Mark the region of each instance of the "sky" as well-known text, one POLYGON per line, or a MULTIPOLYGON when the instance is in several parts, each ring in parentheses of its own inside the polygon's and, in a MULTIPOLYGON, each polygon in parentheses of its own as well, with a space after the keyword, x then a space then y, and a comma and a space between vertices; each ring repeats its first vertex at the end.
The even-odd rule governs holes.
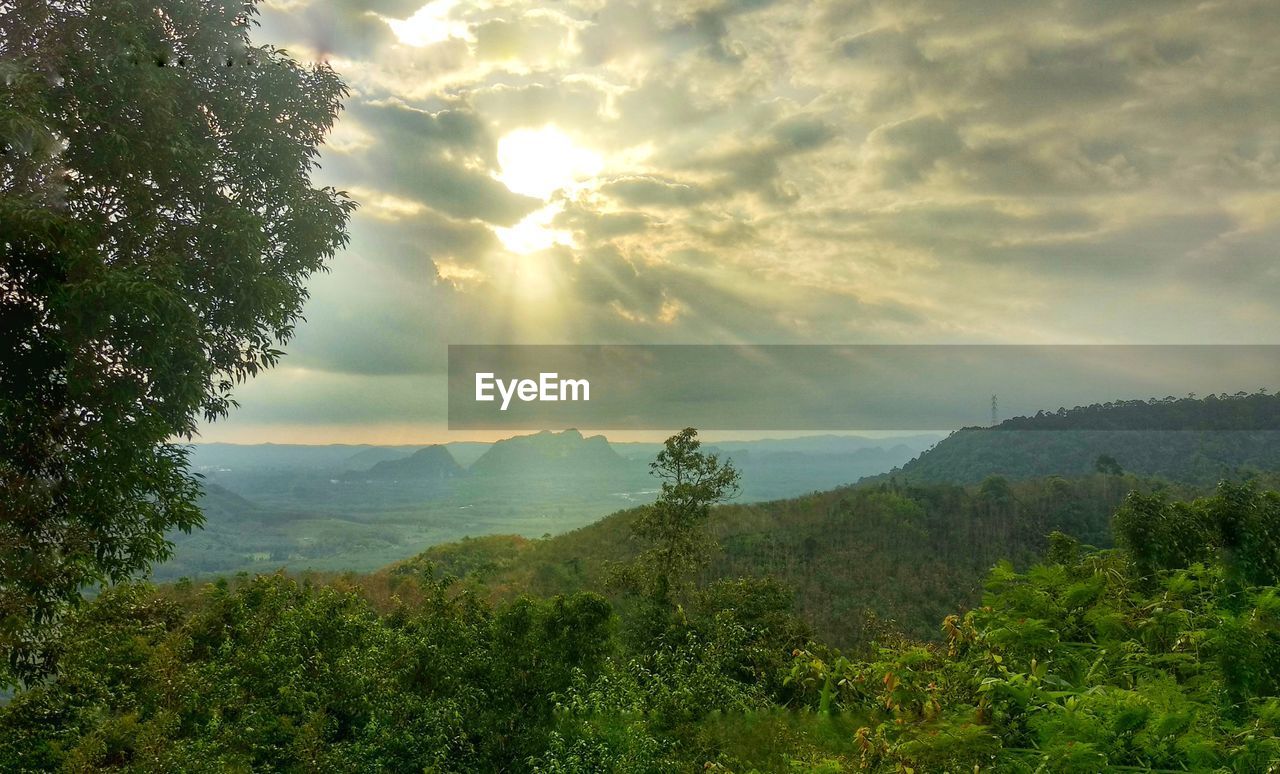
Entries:
POLYGON ((253 38, 336 68, 352 90, 314 179, 349 192, 361 205, 350 224, 351 243, 310 286, 312 297, 282 365, 238 389, 239 410, 202 430, 203 441, 423 443, 477 436, 445 430, 446 345, 501 343, 949 344, 1274 343, 1280 320, 1280 11, 1273 1, 911 0, 840 2, 554 0, 546 2, 267 0, 253 38))

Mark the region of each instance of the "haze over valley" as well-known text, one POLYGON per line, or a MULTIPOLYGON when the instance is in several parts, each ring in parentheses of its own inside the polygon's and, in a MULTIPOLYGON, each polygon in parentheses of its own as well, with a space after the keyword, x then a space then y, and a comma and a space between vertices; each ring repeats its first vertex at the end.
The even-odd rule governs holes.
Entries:
MULTIPOLYGON (((190 534, 174 531, 175 555, 155 570, 160 580, 242 571, 269 571, 277 568, 366 571, 416 554, 429 546, 470 536, 509 534, 538 537, 581 527, 619 510, 651 502, 659 489, 647 466, 661 443, 615 442, 569 430, 518 436, 490 444, 464 441, 424 446, 229 444, 197 444, 192 448, 192 468, 204 476, 204 528, 190 534)), ((901 466, 941 440, 941 434, 919 433, 876 438, 840 434, 708 444, 744 471, 744 485, 737 502, 772 500, 845 485, 901 466)))

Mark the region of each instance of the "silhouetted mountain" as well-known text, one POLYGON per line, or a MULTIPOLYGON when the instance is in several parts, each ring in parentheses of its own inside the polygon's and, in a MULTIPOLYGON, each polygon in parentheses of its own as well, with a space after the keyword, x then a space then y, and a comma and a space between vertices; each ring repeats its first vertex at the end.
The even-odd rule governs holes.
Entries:
POLYGON ((190 463, 193 469, 202 472, 269 473, 277 472, 339 471, 371 465, 380 460, 410 454, 419 446, 393 447, 345 444, 308 445, 304 444, 254 444, 200 443, 190 445, 190 463), (359 462, 353 464, 350 460, 367 453, 373 456, 367 463, 359 462))
MULTIPOLYGON (((463 475, 436 450, 411 458, 423 446, 364 446, 198 445, 195 452, 209 495, 205 501, 206 525, 201 531, 170 535, 177 545, 174 558, 156 570, 160 577, 194 576, 239 570, 268 571, 282 567, 365 571, 417 552, 425 545, 498 532, 536 536, 579 528, 619 509, 653 500, 660 484, 647 469, 661 444, 613 443, 572 432, 529 435, 505 441, 470 474, 463 475)), ((713 446, 743 471, 743 488, 737 502, 763 501, 830 489, 903 464, 939 436, 904 436, 876 439, 841 436, 727 442, 713 446)), ((444 445, 448 454, 465 472, 496 444, 465 440, 444 445)))
POLYGON ((414 453, 417 449, 409 448, 371 447, 353 454, 344 461, 344 469, 351 471, 366 471, 380 462, 405 459, 414 453))
POLYGON ((417 481, 440 480, 460 476, 465 472, 457 463, 446 448, 441 445, 432 445, 419 450, 405 458, 385 460, 377 463, 365 472, 351 472, 346 477, 350 479, 371 480, 413 480, 417 481))
POLYGON ((937 433, 919 433, 909 435, 878 438, 856 435, 830 435, 804 436, 792 438, 769 438, 747 441, 721 441, 706 443, 707 448, 729 452, 748 450, 754 453, 787 453, 857 455, 906 448, 918 453, 937 443, 944 435, 937 433))
POLYGON ((444 444, 451 454, 461 467, 466 468, 473 464, 480 456, 492 446, 490 442, 457 441, 444 444))
POLYGON ((228 521, 232 520, 239 521, 256 512, 259 508, 255 503, 217 484, 206 481, 202 483, 202 491, 199 501, 199 506, 207 520, 228 521))
POLYGON ((470 472, 476 475, 514 477, 546 477, 615 475, 635 468, 614 451, 603 435, 585 437, 577 430, 571 429, 558 433, 547 431, 498 441, 469 468, 470 472))

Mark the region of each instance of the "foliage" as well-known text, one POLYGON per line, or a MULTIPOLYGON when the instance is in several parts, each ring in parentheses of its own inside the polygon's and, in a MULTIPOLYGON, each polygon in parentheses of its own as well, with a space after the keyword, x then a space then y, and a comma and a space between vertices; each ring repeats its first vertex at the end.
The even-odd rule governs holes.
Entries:
POLYGON ((57 677, 19 694, 0 716, 0 768, 12 771, 53 769, 222 771, 231 770, 500 770, 544 749, 554 718, 552 696, 568 689, 574 679, 591 680, 600 671, 610 640, 611 612, 602 599, 588 595, 542 601, 520 600, 495 610, 428 578, 418 580, 418 601, 380 616, 360 594, 334 586, 319 586, 278 576, 260 576, 235 589, 211 584, 184 609, 144 585, 115 586, 71 617, 57 677))
MULTIPOLYGON (((1275 576, 1235 577, 1232 552, 1208 553, 1201 562, 1167 559, 1157 566, 1141 558, 1165 538, 1159 530, 1126 536, 1124 550, 1082 551, 1062 539, 1055 540, 1054 563, 1039 564, 1020 574, 1005 562, 990 574, 983 606, 944 621, 945 645, 882 647, 872 660, 825 659, 809 650, 798 653, 788 678, 801 702, 820 711, 870 713, 871 722, 859 731, 863 767, 870 769, 1042 771, 1161 770, 1280 771, 1280 589, 1275 576)), ((1248 487, 1223 484, 1217 495, 1178 507, 1219 522, 1227 512, 1247 521, 1248 513, 1276 528, 1278 512, 1261 507, 1273 498, 1248 487)), ((1151 505, 1152 500, 1136 495, 1129 504, 1151 505)))
POLYGON ((1123 475, 1123 470, 1115 458, 1107 454, 1102 454, 1096 459, 1094 467, 1097 472, 1106 475, 1123 475))
MULTIPOLYGON (((984 574, 1002 557, 1024 566, 1047 549, 1046 533, 1056 530, 1072 535, 1088 545, 1111 546, 1110 518, 1128 490, 1167 491, 1174 498, 1197 490, 1131 477, 1093 475, 1073 479, 1054 477, 1022 481, 991 480, 984 486, 904 485, 899 481, 882 481, 789 499, 757 504, 726 504, 712 509, 706 526, 719 547, 695 578, 703 584, 745 578, 774 578, 790 590, 798 611, 823 643, 848 648, 866 644, 888 621, 917 638, 937 638, 937 620, 979 602, 984 574)), ((618 605, 629 604, 623 595, 611 591, 609 569, 633 561, 643 547, 630 536, 639 510, 624 511, 584 528, 545 539, 528 541, 493 537, 432 547, 421 556, 451 573, 481 581, 496 598, 522 593, 559 594, 588 589, 606 594, 618 605)))
POLYGON ((353 205, 342 193, 310 185, 318 147, 334 120, 346 89, 328 66, 304 68, 276 49, 251 45, 247 36, 255 11, 253 4, 99 0, 82 3, 21 2, 4 8, 0 31, 0 235, 0 546, 0 645, 15 677, 32 677, 50 666, 48 644, 57 613, 89 583, 124 580, 167 554, 166 530, 198 525, 197 486, 187 472, 186 451, 169 440, 192 434, 199 413, 211 418, 227 413, 232 387, 276 362, 306 299, 304 283, 345 241, 344 224, 353 205))
POLYGON ((716 455, 701 452, 696 430, 688 428, 668 439, 650 466, 651 472, 662 480, 660 492, 654 504, 641 508, 631 525, 633 534, 649 544, 629 569, 628 580, 660 608, 668 608, 675 604, 691 574, 709 561, 714 543, 707 526, 713 504, 732 498, 738 491, 739 474, 730 462, 721 463, 716 455))
POLYGON ((775 605, 767 605, 775 615, 741 614, 731 607, 679 617, 648 642, 614 660, 597 681, 580 681, 560 699, 560 722, 555 742, 546 754, 531 761, 536 771, 668 771, 715 758, 718 751, 706 745, 705 724, 718 718, 735 717, 767 710, 775 696, 786 647, 797 641, 796 622, 775 605))
MULTIPOLYGON (((59 640, 60 672, 20 692, 0 712, 0 768, 7 770, 369 770, 597 772, 777 772, 904 771, 911 772, 1280 771, 1280 581, 1275 572, 1280 495, 1225 482, 1213 496, 1180 503, 1163 492, 1130 494, 1115 517, 1120 548, 1098 550, 1063 532, 1051 533, 1043 560, 1023 570, 1004 560, 988 573, 980 606, 944 617, 939 640, 915 640, 874 615, 864 621, 862 646, 844 655, 823 642, 795 615, 793 591, 767 575, 727 577, 691 572, 662 610, 624 596, 618 609, 593 593, 485 602, 482 581, 500 579, 534 544, 488 540, 433 553, 469 575, 461 584, 425 556, 374 575, 328 578, 244 575, 204 587, 116 584, 71 615, 59 640)), ((993 477, 972 490, 871 486, 839 494, 858 502, 875 551, 929 546, 954 510, 931 511, 939 502, 961 503, 992 536, 1017 535, 1009 517, 1035 496, 1051 502, 1082 482, 1013 483, 993 477)), ((831 537, 847 512, 831 507, 822 522, 831 537)), ((974 551, 957 523, 951 522, 954 551, 974 551)), ((1115 475, 1088 478, 1086 486, 1112 486, 1115 475)))
POLYGON ((1256 486, 1222 484, 1216 498, 1187 503, 1171 502, 1162 492, 1151 495, 1132 494, 1115 516, 1115 526, 1119 543, 1125 546, 1141 577, 1154 578, 1159 571, 1175 569, 1220 558, 1229 577, 1248 585, 1280 585, 1280 493, 1259 491, 1256 486))

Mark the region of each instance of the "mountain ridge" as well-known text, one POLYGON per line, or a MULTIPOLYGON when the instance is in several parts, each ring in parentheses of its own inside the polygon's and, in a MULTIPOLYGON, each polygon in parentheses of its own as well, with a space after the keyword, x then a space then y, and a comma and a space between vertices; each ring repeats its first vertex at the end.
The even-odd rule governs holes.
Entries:
POLYGON ((397 480, 406 479, 418 481, 441 480, 465 475, 466 470, 460 466, 445 446, 436 444, 422 448, 404 458, 381 460, 364 472, 352 471, 347 474, 347 478, 362 480, 397 480))
POLYGON ((496 442, 467 469, 474 475, 496 475, 516 477, 587 476, 623 471, 634 467, 615 451, 603 435, 584 436, 577 429, 568 429, 558 433, 545 430, 537 433, 504 439, 496 442))

